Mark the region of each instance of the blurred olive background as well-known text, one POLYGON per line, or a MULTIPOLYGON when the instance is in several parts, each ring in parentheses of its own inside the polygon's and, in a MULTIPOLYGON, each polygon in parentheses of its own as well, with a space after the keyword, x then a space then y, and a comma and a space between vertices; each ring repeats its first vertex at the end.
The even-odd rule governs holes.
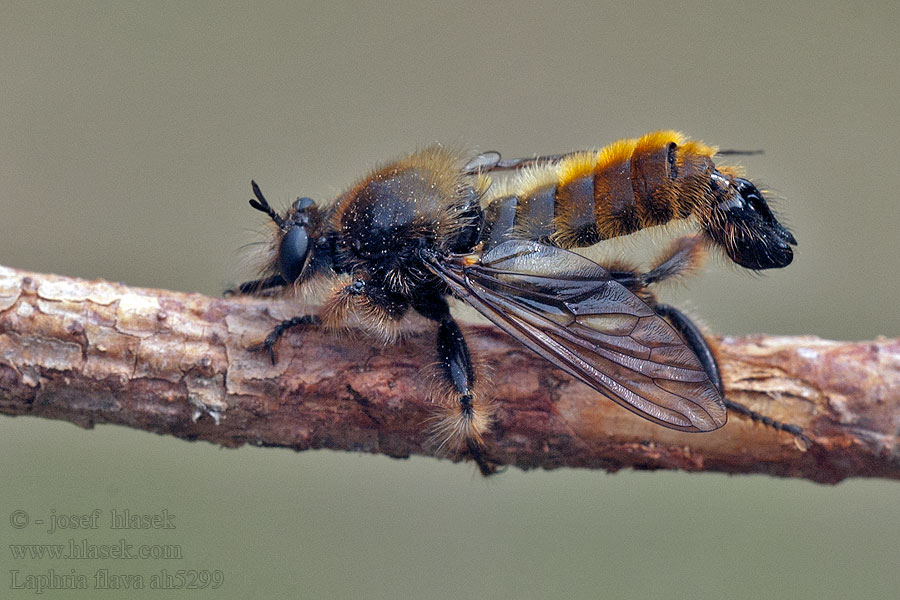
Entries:
MULTIPOLYGON (((809 334, 844 340, 899 335, 897 171, 900 164, 900 14, 895 3, 578 3, 179 3, 0 3, 0 265, 217 295, 227 285, 251 276, 239 252, 265 218, 247 207, 252 177, 279 206, 302 194, 326 200, 380 161, 435 141, 523 156, 597 146, 659 128, 675 128, 725 148, 766 150, 741 159, 751 177, 784 198, 776 205, 800 240, 794 265, 758 278, 713 260, 704 275, 664 296, 696 313, 716 333, 809 334)), ((219 569, 226 575, 223 587, 195 594, 211 598, 432 597, 887 598, 900 597, 900 488, 895 481, 849 481, 831 488, 800 481, 708 474, 513 470, 485 482, 471 466, 421 458, 400 461, 378 456, 247 448, 231 451, 107 425, 86 432, 66 423, 3 416, 0 420, 0 591, 29 574, 93 572, 151 575, 165 569, 219 569), (16 560, 6 543, 64 543, 70 538, 96 543, 177 544, 182 560, 108 561, 16 560), (32 519, 97 509, 105 514, 99 531, 47 533, 38 526, 14 530, 7 515, 25 509, 32 519), (110 509, 176 514, 176 530, 120 533, 105 526, 110 509)), ((188 597, 192 593, 149 590, 105 592, 120 598, 188 597)), ((98 592, 47 591, 46 598, 94 598, 98 592)), ((0 597, 27 597, 30 590, 9 590, 0 597)))

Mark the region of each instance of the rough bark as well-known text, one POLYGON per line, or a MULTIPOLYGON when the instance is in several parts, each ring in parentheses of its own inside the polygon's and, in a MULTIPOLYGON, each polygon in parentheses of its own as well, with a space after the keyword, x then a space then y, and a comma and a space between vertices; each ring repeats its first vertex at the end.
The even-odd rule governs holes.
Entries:
MULTIPOLYGON (((434 358, 434 333, 429 325, 395 345, 383 346, 361 335, 338 335, 313 328, 289 332, 278 346, 279 361, 273 366, 264 354, 247 351, 279 321, 300 312, 296 301, 244 298, 223 299, 26 272, 0 267, 0 413, 60 419, 88 428, 97 423, 114 423, 191 440, 201 439, 226 446, 254 445, 353 450, 403 457, 413 454, 436 455, 426 429, 435 407, 426 398, 426 367, 434 358)), ((794 476, 832 484, 849 476, 900 478, 897 442, 900 429, 900 339, 845 343, 806 337, 713 338, 721 364, 727 397, 777 419, 802 426, 812 442, 807 452, 799 450, 793 437, 733 415, 724 428, 708 434, 686 434, 659 427, 631 414, 556 369, 492 327, 470 326, 465 329, 472 352, 490 367, 490 389, 497 406, 497 421, 487 443, 491 460, 524 468, 576 467, 704 470, 794 476)))

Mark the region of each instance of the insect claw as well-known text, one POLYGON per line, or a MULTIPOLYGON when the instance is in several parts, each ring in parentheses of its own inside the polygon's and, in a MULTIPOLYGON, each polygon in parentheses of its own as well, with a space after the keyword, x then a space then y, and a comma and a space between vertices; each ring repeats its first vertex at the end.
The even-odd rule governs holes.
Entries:
POLYGON ((269 344, 267 339, 267 341, 259 343, 249 347, 248 351, 254 353, 266 351, 273 365, 275 365, 277 361, 274 351, 273 346, 269 344))
POLYGON ((276 343, 280 336, 273 331, 273 332, 268 335, 263 343, 261 344, 268 354, 273 366, 277 364, 277 358, 274 349, 276 343))
POLYGON ((470 455, 478 467, 483 477, 486 477, 497 473, 498 469, 496 465, 490 463, 484 455, 482 447, 474 440, 470 438, 466 440, 467 447, 470 455))
POLYGON ((811 446, 811 440, 807 436, 802 433, 796 433, 794 437, 794 441, 796 448, 802 452, 808 451, 811 446))

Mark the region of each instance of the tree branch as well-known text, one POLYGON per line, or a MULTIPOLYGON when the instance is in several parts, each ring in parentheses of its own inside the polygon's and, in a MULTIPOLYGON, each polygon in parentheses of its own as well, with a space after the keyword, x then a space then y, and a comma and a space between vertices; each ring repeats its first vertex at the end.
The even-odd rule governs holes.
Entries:
MULTIPOLYGON (((428 442, 427 423, 435 408, 426 398, 422 369, 435 357, 434 333, 428 325, 399 344, 383 347, 364 337, 336 335, 313 328, 288 333, 278 345, 279 361, 274 367, 265 355, 246 350, 282 319, 297 315, 299 304, 281 300, 244 298, 225 299, 31 273, 0 267, 0 413, 60 419, 88 428, 97 423, 114 423, 192 440, 201 439, 232 448, 245 444, 361 451, 400 457, 436 454, 428 442)), ((488 455, 496 462, 526 468, 570 467, 710 470, 734 473, 764 473, 833 483, 852 476, 900 478, 900 340, 844 343, 804 337, 715 338, 728 397, 781 421, 802 425, 813 444, 806 453, 798 450, 792 437, 732 415, 725 428, 709 434, 686 434, 662 428, 629 413, 563 373, 492 327, 472 326, 465 329, 472 352, 492 367, 490 388, 498 408, 493 432, 488 438, 488 455)))

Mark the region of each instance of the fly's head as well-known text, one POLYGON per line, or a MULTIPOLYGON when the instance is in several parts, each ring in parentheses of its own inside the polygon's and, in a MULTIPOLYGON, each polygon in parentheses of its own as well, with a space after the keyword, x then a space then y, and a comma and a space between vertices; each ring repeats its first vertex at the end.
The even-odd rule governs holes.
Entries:
POLYGON ((790 231, 777 220, 764 197, 754 184, 744 178, 725 176, 716 171, 712 177, 713 193, 717 200, 710 209, 710 213, 704 221, 704 229, 711 240, 722 248, 732 261, 746 268, 756 270, 785 267, 791 263, 793 258, 793 247, 797 243, 790 231))
POLYGON ((252 185, 255 198, 248 201, 252 207, 267 214, 278 227, 277 238, 275 245, 275 269, 287 284, 292 284, 303 278, 305 272, 310 264, 315 240, 314 230, 318 224, 318 208, 312 199, 304 197, 296 199, 283 217, 269 205, 255 181, 252 185))

